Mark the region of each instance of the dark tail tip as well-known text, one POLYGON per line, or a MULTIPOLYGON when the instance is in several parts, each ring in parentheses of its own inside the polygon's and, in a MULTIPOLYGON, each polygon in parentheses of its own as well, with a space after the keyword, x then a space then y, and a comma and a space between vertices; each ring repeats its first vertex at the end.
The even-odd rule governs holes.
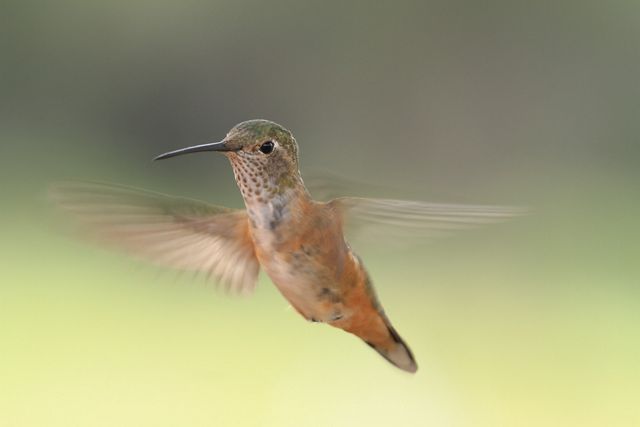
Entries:
POLYGON ((414 373, 417 371, 418 367, 412 352, 408 346, 392 326, 388 325, 389 337, 388 341, 379 345, 374 344, 370 342, 365 341, 368 345, 374 349, 387 360, 395 366, 407 372, 414 373))

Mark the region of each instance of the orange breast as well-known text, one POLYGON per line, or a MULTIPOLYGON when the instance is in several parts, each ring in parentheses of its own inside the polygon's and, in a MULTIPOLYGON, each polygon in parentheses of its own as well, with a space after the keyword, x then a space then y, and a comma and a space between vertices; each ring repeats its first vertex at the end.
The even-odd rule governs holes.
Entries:
POLYGON ((328 321, 345 315, 344 295, 352 286, 354 266, 342 233, 342 224, 339 215, 325 204, 312 202, 299 207, 295 212, 287 214, 286 219, 274 230, 257 227, 252 228, 257 257, 267 273, 286 299, 306 318, 315 320, 328 321))

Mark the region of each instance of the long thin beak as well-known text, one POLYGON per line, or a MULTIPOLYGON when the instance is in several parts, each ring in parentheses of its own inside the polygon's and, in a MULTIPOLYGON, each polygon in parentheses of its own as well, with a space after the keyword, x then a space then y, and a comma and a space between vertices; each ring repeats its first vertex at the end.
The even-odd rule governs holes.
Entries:
POLYGON ((237 148, 231 148, 227 145, 225 141, 218 142, 205 144, 184 148, 162 154, 153 159, 156 160, 161 160, 185 154, 193 153, 197 152, 214 151, 218 152, 233 151, 237 151, 237 148))

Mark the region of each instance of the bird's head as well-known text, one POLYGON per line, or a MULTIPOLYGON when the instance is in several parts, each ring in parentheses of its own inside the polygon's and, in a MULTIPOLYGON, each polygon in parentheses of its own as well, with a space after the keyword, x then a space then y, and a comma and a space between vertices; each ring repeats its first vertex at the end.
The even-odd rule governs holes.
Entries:
POLYGON ((222 141, 189 147, 169 152, 159 156, 154 160, 159 160, 190 153, 210 151, 219 152, 227 156, 231 162, 236 180, 245 197, 249 195, 253 196, 257 193, 261 196, 275 195, 297 186, 301 183, 298 167, 298 147, 295 139, 290 131, 278 124, 267 120, 250 120, 238 124, 231 129, 222 141))

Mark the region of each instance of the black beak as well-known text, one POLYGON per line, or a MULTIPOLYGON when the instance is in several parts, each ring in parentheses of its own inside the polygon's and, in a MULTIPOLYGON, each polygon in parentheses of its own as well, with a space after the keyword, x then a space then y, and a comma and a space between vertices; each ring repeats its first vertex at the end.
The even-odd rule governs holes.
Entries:
POLYGON ((225 141, 218 142, 205 144, 180 149, 162 154, 156 157, 154 160, 161 160, 185 154, 193 153, 198 152, 213 151, 220 152, 237 151, 237 149, 229 147, 225 141))

